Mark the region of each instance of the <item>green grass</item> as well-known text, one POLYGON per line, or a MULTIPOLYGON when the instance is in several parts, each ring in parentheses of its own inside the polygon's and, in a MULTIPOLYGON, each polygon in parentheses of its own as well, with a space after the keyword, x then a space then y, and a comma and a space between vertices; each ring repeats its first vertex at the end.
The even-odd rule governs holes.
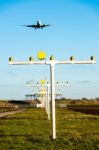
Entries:
POLYGON ((51 150, 98 150, 99 148, 99 116, 87 115, 80 113, 71 111, 64 109, 59 109, 59 107, 56 111, 57 131, 57 137, 56 141, 52 140, 52 134, 51 121, 48 120, 45 112, 44 109, 40 109, 32 108, 34 109, 29 109, 21 113, 5 117, 1 119, 0 120, 0 150, 51 150))

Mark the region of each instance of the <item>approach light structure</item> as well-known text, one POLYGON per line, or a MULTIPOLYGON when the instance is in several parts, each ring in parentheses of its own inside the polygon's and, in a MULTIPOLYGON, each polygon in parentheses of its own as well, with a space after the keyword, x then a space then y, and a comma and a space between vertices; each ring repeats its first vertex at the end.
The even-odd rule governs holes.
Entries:
MULTIPOLYGON (((47 95, 46 93, 47 97, 46 95, 45 108, 46 112, 48 116, 49 121, 50 119, 50 90, 51 84, 47 81, 43 79, 44 80, 40 80, 40 82, 35 83, 37 84, 32 83, 31 85, 31 81, 29 82, 27 82, 27 86, 32 87, 46 87, 47 88, 46 92, 47 90, 47 95)), ((65 82, 57 82, 53 85, 56 87, 63 86, 69 86, 69 82, 67 81, 65 82)))
POLYGON ((79 61, 80 60, 75 60, 73 56, 70 57, 70 60, 66 60, 60 61, 62 60, 56 60, 53 55, 50 56, 50 60, 45 60, 46 56, 45 58, 46 55, 44 53, 40 52, 39 51, 38 58, 40 60, 35 61, 37 60, 32 60, 32 57, 31 60, 27 61, 14 61, 14 58, 13 60, 11 56, 9 59, 9 64, 12 65, 38 65, 36 64, 41 65, 49 65, 50 67, 50 76, 51 90, 51 94, 52 110, 52 138, 55 139, 56 139, 56 122, 55 107, 55 85, 54 87, 55 81, 55 65, 61 65, 65 64, 63 65, 74 64, 95 64, 96 62, 95 57, 93 56, 91 56, 89 60, 79 61))

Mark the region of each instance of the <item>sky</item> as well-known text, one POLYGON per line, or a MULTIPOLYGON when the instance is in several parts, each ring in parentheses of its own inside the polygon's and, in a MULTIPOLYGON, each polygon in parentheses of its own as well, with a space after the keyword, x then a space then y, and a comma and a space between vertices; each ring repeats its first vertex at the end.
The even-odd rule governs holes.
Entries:
POLYGON ((49 0, 37 0, 0 0, 0 99, 24 99, 26 94, 31 94, 37 90, 26 86, 26 82, 33 80, 35 84, 39 80, 45 79, 50 80, 50 73, 49 66, 38 66, 34 65, 28 66, 15 66, 9 65, 8 60, 10 56, 14 57, 14 60, 19 61, 28 61, 29 56, 33 56, 37 61, 37 53, 42 50, 46 52, 47 58, 45 59, 49 60, 50 55, 54 55, 56 60, 67 60, 73 55, 76 60, 89 60, 91 55, 94 55, 96 58, 96 64, 88 65, 60 65, 55 66, 55 80, 61 82, 69 81, 70 86, 66 87, 61 87, 55 91, 61 90, 60 91, 63 97, 70 98, 84 98, 82 97, 91 98, 95 98, 99 97, 99 1, 97 0, 49 0), (37 20, 41 20, 41 22, 46 24, 50 24, 52 25, 43 29, 33 29, 22 26, 22 25, 35 24, 37 20))

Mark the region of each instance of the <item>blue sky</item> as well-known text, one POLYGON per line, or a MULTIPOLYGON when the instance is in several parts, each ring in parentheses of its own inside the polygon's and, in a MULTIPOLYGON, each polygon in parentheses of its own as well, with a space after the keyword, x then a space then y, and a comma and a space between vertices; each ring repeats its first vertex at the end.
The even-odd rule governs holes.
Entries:
POLYGON ((8 64, 8 57, 13 56, 15 60, 28 60, 28 56, 34 56, 37 60, 37 53, 41 50, 45 51, 47 55, 47 59, 49 59, 50 55, 53 54, 57 60, 68 60, 71 55, 74 55, 76 60, 87 60, 92 55, 96 55, 97 63, 94 65, 68 65, 56 66, 55 71, 55 75, 56 81, 63 82, 68 80, 70 83, 69 87, 60 88, 63 95, 65 97, 77 98, 86 97, 90 98, 99 97, 99 0, 64 0, 60 1, 54 0, 37 0, 0 0, 0 99, 24 99, 25 94, 32 93, 33 89, 26 87, 26 82, 32 80, 37 81, 46 78, 49 80, 49 66, 12 66, 8 64), (38 30, 27 28, 20 25, 27 24, 34 24, 38 19, 42 21, 42 23, 51 24, 51 26, 42 30, 38 30))

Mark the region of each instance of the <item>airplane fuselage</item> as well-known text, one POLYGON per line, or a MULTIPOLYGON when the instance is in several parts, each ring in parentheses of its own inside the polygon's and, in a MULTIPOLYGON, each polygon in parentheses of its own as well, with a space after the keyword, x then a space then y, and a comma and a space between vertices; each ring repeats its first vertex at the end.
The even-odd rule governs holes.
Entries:
POLYGON ((37 21, 37 28, 41 28, 42 24, 41 25, 41 21, 37 21))
POLYGON ((40 28, 41 26, 41 22, 39 21, 37 21, 37 27, 40 28))

